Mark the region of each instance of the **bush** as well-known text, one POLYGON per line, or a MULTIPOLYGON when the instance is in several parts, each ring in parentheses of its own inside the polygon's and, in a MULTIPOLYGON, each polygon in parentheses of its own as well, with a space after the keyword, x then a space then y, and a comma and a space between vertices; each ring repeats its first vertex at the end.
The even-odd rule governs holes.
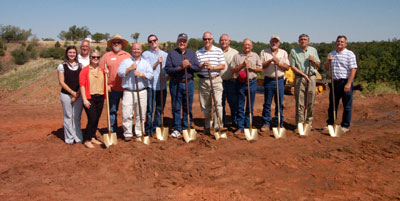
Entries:
POLYGON ((64 59, 65 50, 62 48, 50 48, 48 49, 43 49, 40 53, 40 57, 45 58, 63 59, 64 59))
POLYGON ((52 38, 42 38, 42 41, 56 41, 52 38))
POLYGON ((0 73, 3 69, 3 67, 1 61, 0 64, 0 73))
POLYGON ((56 48, 60 48, 61 46, 62 45, 58 42, 60 41, 57 41, 54 46, 56 48))
POLYGON ((25 63, 29 60, 29 56, 27 51, 26 51, 22 48, 18 49, 17 49, 13 51, 12 50, 12 55, 14 58, 14 60, 15 64, 20 65, 24 64, 25 63))
POLYGON ((97 45, 95 49, 100 52, 101 50, 102 49, 98 46, 97 45))
POLYGON ((31 49, 33 50, 29 51, 29 58, 32 59, 37 59, 38 54, 36 49, 31 49))

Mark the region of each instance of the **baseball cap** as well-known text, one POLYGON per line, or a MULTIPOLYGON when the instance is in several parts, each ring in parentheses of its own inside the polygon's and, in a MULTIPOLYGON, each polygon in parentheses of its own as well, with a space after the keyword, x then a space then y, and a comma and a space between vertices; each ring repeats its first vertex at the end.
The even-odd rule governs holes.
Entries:
POLYGON ((177 40, 182 39, 188 40, 187 34, 183 33, 180 33, 178 36, 177 40))
POLYGON ((280 40, 280 39, 279 35, 272 35, 270 40, 274 39, 274 38, 278 40, 279 42, 280 40))

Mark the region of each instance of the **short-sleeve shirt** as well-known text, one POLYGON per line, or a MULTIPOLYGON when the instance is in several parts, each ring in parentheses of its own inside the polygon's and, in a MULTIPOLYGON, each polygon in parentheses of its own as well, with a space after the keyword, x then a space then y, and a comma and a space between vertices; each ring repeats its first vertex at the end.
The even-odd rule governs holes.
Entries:
POLYGON ((121 85, 122 81, 122 78, 117 75, 120 64, 123 60, 131 57, 131 55, 127 52, 122 50, 117 53, 115 53, 112 51, 110 51, 103 55, 100 62, 100 67, 104 69, 106 63, 109 70, 109 77, 108 84, 112 86, 112 90, 119 91, 123 91, 123 89, 121 85))
MULTIPOLYGON (((209 51, 208 51, 203 47, 196 51, 196 54, 200 65, 202 65, 204 62, 209 61, 211 66, 215 67, 216 66, 223 64, 225 64, 225 60, 223 52, 220 48, 214 46, 213 45, 209 51)), ((198 73, 201 77, 209 77, 208 72, 209 71, 205 68, 198 73)), ((221 73, 218 71, 211 71, 211 76, 214 77, 219 75, 221 73)))
POLYGON ((83 68, 89 65, 90 63, 90 57, 89 55, 85 58, 82 57, 81 54, 78 54, 78 62, 81 63, 83 68))
MULTIPOLYGON (((284 64, 289 65, 289 61, 287 52, 286 51, 282 49, 278 49, 276 56, 279 60, 281 64, 284 64)), ((263 69, 263 71, 262 72, 264 76, 271 78, 275 78, 275 65, 273 61, 272 61, 268 67, 263 69)), ((261 58, 261 62, 264 62, 269 60, 273 58, 274 57, 271 49, 269 48, 265 48, 267 49, 262 50, 260 54, 261 58)), ((278 67, 277 66, 277 71, 278 77, 280 77, 285 75, 285 71, 282 69, 278 67)))
MULTIPOLYGON (((249 56, 243 53, 240 53, 235 55, 232 62, 234 67, 235 67, 242 64, 244 61, 247 56, 251 66, 256 68, 260 68, 262 67, 260 58, 257 53, 251 52, 249 56)), ((248 79, 253 79, 257 77, 257 73, 253 72, 254 71, 249 71, 248 79)), ((235 74, 236 78, 237 77, 241 71, 245 70, 245 67, 235 74)))
MULTIPOLYGON (((297 47, 291 50, 289 58, 290 64, 291 66, 295 66, 296 67, 301 71, 306 74, 308 73, 309 59, 308 60, 309 55, 312 55, 314 58, 316 62, 320 62, 317 51, 315 48, 308 46, 306 50, 304 51, 301 47, 297 47)), ((315 75, 316 74, 316 70, 314 65, 312 62, 311 65, 314 68, 311 68, 310 73, 311 75, 315 75)))
POLYGON ((239 53, 237 50, 230 47, 229 46, 227 51, 224 51, 225 65, 225 69, 220 71, 221 77, 224 80, 230 80, 234 78, 234 76, 231 70, 231 69, 235 67, 235 66, 232 65, 232 63, 234 55, 238 54, 239 53))
POLYGON ((347 49, 344 49, 344 50, 340 52, 334 51, 330 52, 329 54, 333 55, 333 59, 331 63, 331 65, 333 68, 333 78, 336 79, 348 79, 350 75, 351 69, 356 68, 357 68, 356 58, 355 54, 351 51, 347 49))

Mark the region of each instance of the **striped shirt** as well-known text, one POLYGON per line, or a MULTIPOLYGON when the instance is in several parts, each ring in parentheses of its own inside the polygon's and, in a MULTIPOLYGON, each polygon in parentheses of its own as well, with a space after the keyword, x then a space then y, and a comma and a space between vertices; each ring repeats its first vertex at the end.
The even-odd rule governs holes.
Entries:
POLYGON ((333 78, 336 79, 348 79, 350 75, 351 69, 356 68, 357 68, 356 58, 355 54, 351 51, 347 49, 342 50, 344 51, 338 52, 335 50, 329 53, 329 54, 333 55, 333 59, 331 63, 331 65, 333 69, 333 78))
MULTIPOLYGON (((205 61, 209 61, 212 67, 213 66, 214 67, 223 64, 225 64, 225 61, 223 51, 219 48, 214 46, 213 45, 209 51, 206 51, 204 47, 196 51, 196 53, 198 60, 201 66, 205 61)), ((199 77, 209 77, 208 74, 207 68, 203 68, 198 74, 201 76, 199 77)), ((214 77, 219 75, 221 73, 218 71, 211 71, 211 76, 214 77)))

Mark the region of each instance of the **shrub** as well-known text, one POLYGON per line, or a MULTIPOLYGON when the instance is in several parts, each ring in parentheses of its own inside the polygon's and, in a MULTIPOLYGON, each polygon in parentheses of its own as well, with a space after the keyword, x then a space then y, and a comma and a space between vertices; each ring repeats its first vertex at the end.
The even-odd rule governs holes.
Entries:
POLYGON ((102 49, 98 46, 97 45, 95 49, 100 52, 101 50, 102 49))
POLYGON ((30 51, 29 52, 29 58, 32 59, 37 59, 38 54, 36 49, 35 48, 30 51))
POLYGON ((42 41, 54 41, 54 39, 52 38, 42 38, 42 41))
POLYGON ((54 46, 56 48, 60 48, 61 46, 62 45, 58 42, 60 41, 57 41, 54 46))
POLYGON ((62 58, 64 58, 65 50, 62 48, 48 48, 50 49, 45 49, 40 52, 40 57, 45 58, 64 59, 62 58))
POLYGON ((29 60, 29 56, 27 51, 26 51, 22 48, 18 49, 17 49, 13 51, 12 50, 12 55, 14 58, 14 60, 15 64, 20 65, 24 64, 25 63, 29 60))

